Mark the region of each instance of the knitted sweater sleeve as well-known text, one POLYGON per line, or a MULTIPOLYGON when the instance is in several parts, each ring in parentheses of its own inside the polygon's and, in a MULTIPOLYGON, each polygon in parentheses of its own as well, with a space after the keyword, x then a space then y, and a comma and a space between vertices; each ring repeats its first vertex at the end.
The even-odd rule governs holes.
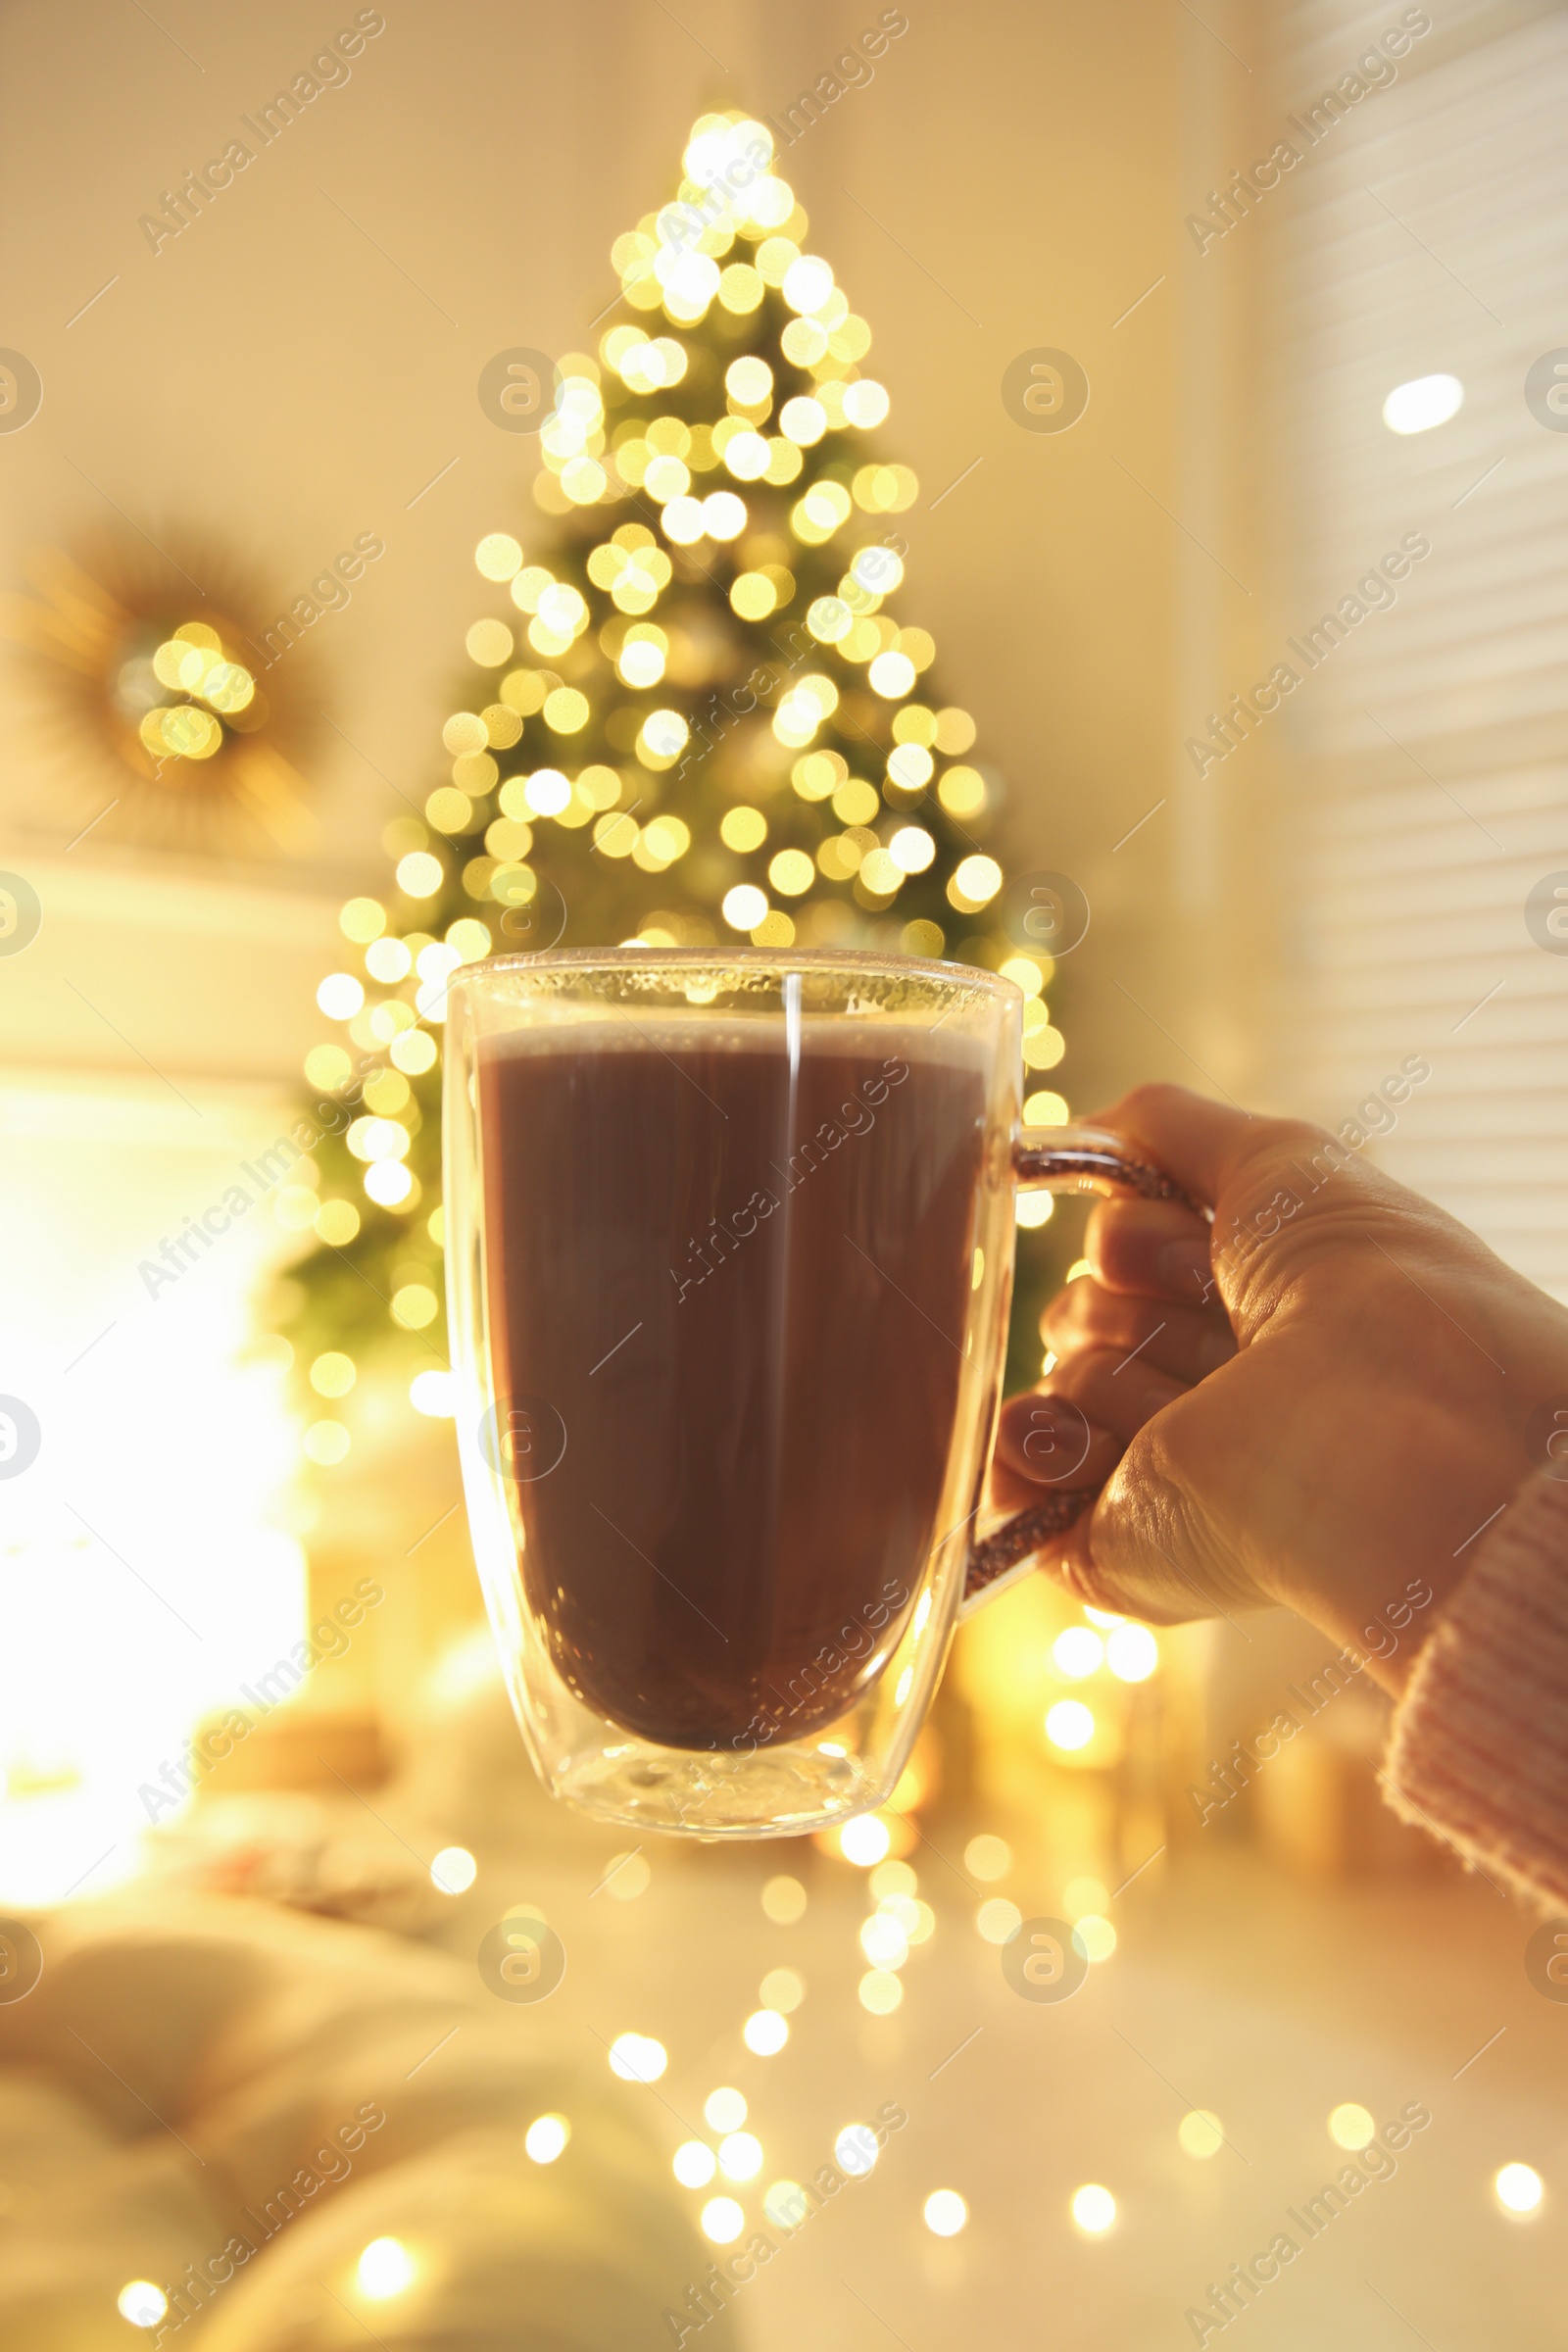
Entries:
POLYGON ((1437 1831, 1472 1863, 1530 1901, 1568 1912, 1568 1486, 1541 1473, 1531 1479, 1482 1541, 1472 1567, 1449 1600, 1416 1664, 1395 1715, 1385 1778, 1390 1802, 1401 1816, 1437 1831))

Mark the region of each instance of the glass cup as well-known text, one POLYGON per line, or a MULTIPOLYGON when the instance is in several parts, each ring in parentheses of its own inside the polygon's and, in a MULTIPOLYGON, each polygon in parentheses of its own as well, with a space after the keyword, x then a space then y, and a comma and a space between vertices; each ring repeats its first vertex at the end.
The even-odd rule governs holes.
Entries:
POLYGON ((1043 1402, 1037 1453, 1052 1490, 1035 1508, 981 1530, 981 1500, 1002 1385, 1018 1187, 1175 1194, 1110 1135, 1019 1125, 1023 996, 1010 983, 967 967, 886 956, 634 948, 496 959, 460 970, 449 984, 445 1130, 446 1244, 461 1451, 471 1540, 523 1740, 547 1788, 601 1819, 630 1827, 747 1838, 816 1831, 888 1799, 920 1731, 959 1611, 1026 1571, 1032 1549, 1085 1507, 1073 1408, 1043 1402))

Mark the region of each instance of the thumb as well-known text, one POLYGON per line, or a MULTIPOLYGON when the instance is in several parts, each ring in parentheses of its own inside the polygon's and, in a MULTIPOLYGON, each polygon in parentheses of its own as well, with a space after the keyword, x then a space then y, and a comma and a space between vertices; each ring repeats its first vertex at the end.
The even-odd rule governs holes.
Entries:
POLYGON ((1259 1146, 1263 1132, 1271 1123, 1173 1085, 1150 1084, 1135 1089, 1089 1123, 1108 1129, 1137 1145, 1193 1197, 1212 1206, 1259 1146))
POLYGON ((1267 1601, 1252 1572, 1198 1499, 1204 1483, 1192 1456, 1204 1450, 1198 1392, 1172 1401, 1135 1436, 1092 1507, 1043 1552, 1043 1564, 1056 1572, 1081 1602, 1153 1622, 1168 1624, 1253 1609, 1267 1601))

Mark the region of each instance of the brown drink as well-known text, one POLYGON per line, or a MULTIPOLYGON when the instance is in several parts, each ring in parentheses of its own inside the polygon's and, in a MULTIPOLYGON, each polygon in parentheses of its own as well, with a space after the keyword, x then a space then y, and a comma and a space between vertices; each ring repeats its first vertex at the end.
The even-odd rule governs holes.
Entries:
POLYGON ((531 1433, 506 1460, 523 1583, 561 1676, 575 1695, 624 1729, 671 1747, 737 1752, 817 1731, 840 1717, 878 1671, 907 1615, 930 1546, 957 1403, 987 1095, 987 1065, 964 1041, 892 1023, 805 1023, 792 1054, 777 1025, 651 1016, 642 1025, 537 1028, 486 1041, 479 1055, 479 1115, 488 1227, 488 1317, 499 1425, 531 1433))

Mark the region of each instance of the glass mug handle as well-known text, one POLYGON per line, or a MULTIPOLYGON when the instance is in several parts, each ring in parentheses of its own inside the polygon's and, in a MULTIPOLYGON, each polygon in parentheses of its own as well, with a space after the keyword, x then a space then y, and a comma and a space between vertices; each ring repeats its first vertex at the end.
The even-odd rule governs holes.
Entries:
MULTIPOLYGON (((1112 1133, 1080 1126, 1020 1129, 1012 1152, 1013 1174, 1020 1189, 1172 1201, 1206 1217, 1210 1214, 1160 1169, 1112 1133)), ((1044 1494, 1040 1500, 997 1521, 971 1545, 959 1614, 966 1615, 1021 1573, 1034 1552, 1053 1537, 1065 1531, 1094 1501, 1099 1489, 1086 1488, 1044 1494)))

